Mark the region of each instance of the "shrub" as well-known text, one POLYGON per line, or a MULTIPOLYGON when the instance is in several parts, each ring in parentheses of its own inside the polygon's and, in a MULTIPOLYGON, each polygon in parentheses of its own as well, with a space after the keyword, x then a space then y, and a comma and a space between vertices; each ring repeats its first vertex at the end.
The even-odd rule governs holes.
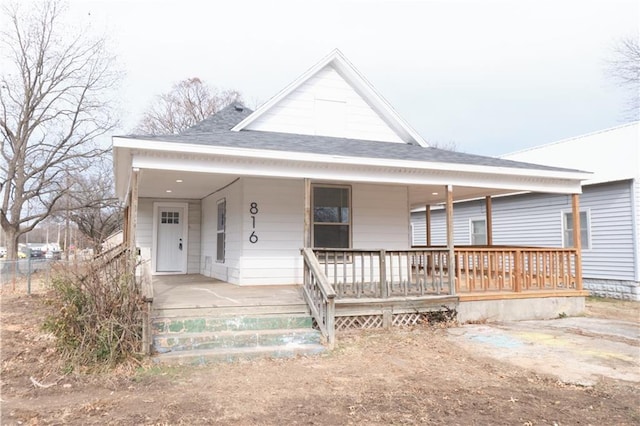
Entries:
POLYGON ((137 355, 141 346, 142 325, 141 310, 143 305, 139 287, 136 282, 131 263, 126 261, 126 254, 115 261, 94 260, 84 263, 81 268, 66 268, 58 272, 52 279, 52 289, 48 302, 54 306, 54 313, 47 317, 44 328, 55 336, 58 348, 63 357, 75 364, 86 366, 112 366, 137 355))

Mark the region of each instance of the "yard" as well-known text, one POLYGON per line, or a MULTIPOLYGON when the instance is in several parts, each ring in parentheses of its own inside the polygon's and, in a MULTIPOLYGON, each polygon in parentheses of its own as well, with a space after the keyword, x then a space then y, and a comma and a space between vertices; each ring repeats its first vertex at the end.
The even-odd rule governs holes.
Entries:
MULTIPOLYGON (((640 423, 640 383, 602 378, 593 386, 578 386, 560 382, 551 376, 476 354, 452 342, 445 328, 425 326, 402 330, 339 334, 337 349, 322 356, 284 360, 262 360, 194 367, 160 367, 149 364, 125 367, 108 374, 65 373, 64 366, 57 360, 53 341, 39 329, 47 308, 42 293, 29 296, 6 292, 1 299, 2 342, 1 417, 2 424, 299 424, 489 424, 534 425, 604 424, 629 425, 640 423)), ((589 300, 587 315, 638 322, 638 303, 589 300)))

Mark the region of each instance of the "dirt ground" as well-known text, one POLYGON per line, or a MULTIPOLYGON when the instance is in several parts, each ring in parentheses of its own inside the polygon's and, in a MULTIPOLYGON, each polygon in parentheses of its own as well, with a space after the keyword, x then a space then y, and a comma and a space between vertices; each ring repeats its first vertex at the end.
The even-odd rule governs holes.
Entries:
MULTIPOLYGON (((40 327, 47 308, 42 294, 26 295, 1 293, 1 424, 54 424, 219 424, 228 425, 341 424, 552 425, 640 425, 640 384, 616 380, 601 380, 593 386, 570 385, 532 371, 471 353, 448 340, 444 328, 424 326, 401 330, 338 334, 338 348, 321 356, 281 360, 262 360, 194 367, 159 367, 151 364, 124 368, 108 374, 65 373, 64 365, 58 360, 52 339, 40 327)), ((588 300, 588 316, 638 321, 638 303, 588 300)))

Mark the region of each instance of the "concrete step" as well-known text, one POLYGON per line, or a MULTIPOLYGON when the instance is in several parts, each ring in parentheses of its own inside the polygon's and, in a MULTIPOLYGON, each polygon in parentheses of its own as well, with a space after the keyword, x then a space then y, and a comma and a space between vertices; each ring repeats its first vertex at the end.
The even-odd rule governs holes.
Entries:
POLYGON ((181 317, 159 318, 152 319, 152 331, 154 335, 178 333, 182 334, 187 333, 196 333, 230 331, 257 330, 277 330, 312 328, 312 318, 306 314, 268 315, 253 315, 247 316, 243 315, 225 316, 181 317))
POLYGON ((308 344, 302 345, 290 344, 283 346, 271 346, 232 348, 220 348, 204 350, 196 350, 172 352, 157 355, 152 358, 154 362, 161 364, 176 365, 200 365, 214 363, 234 362, 242 360, 249 360, 263 358, 293 358, 299 356, 314 356, 320 354, 327 349, 321 344, 308 344))
POLYGON ((156 334, 153 338, 153 346, 158 353, 218 349, 231 349, 255 347, 275 347, 279 346, 283 348, 320 344, 321 340, 321 333, 311 328, 302 328, 298 329, 267 329, 232 331, 193 332, 156 334))
POLYGON ((233 306, 211 307, 177 308, 154 309, 151 314, 155 318, 169 318, 192 317, 212 317, 235 316, 241 315, 246 316, 254 315, 303 314, 309 315, 309 308, 305 303, 299 304, 271 305, 233 306))

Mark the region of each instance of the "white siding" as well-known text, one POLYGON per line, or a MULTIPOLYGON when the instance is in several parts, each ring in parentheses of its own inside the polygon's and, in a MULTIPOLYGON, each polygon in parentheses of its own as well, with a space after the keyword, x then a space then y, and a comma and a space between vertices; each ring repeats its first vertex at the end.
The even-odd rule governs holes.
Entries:
POLYGON ((243 196, 238 215, 241 225, 239 238, 241 241, 242 253, 239 266, 241 270, 239 283, 249 285, 272 284, 290 284, 302 282, 302 262, 300 251, 303 245, 304 217, 304 180, 289 180, 248 178, 243 180, 243 196), (259 211, 253 216, 250 211, 253 202, 259 211), (250 240, 252 233, 258 238, 254 244, 250 240), (254 230, 252 216, 256 217, 254 230))
POLYGON ((141 198, 138 201, 138 211, 136 227, 136 245, 142 249, 147 249, 151 253, 153 234, 153 202, 158 200, 141 198))
POLYGON ((192 274, 200 272, 200 261, 201 239, 201 203, 198 199, 197 201, 188 201, 188 254, 187 273, 192 274))
POLYGON ((154 256, 153 245, 153 206, 154 202, 179 202, 188 203, 188 236, 187 273, 198 273, 200 270, 200 249, 201 227, 201 204, 199 200, 152 199, 148 198, 140 198, 138 202, 138 213, 136 233, 136 241, 137 247, 141 248, 143 253, 149 253, 152 258, 154 256))
MULTIPOLYGON (((581 210, 587 210, 590 217, 590 248, 583 250, 583 277, 588 278, 634 280, 636 250, 633 239, 632 200, 629 180, 605 184, 585 186, 580 199, 581 210)), ((492 200, 493 222, 493 244, 498 245, 521 245, 562 247, 562 212, 571 212, 571 195, 528 194, 508 197, 497 197, 492 200)), ((463 245, 469 244, 469 219, 486 215, 484 200, 454 204, 454 244, 463 245)), ((446 236, 444 223, 444 210, 432 210, 432 245, 446 244, 446 236)), ((412 213, 416 244, 424 244, 424 212, 412 213)))
POLYGON ((246 129, 311 135, 318 135, 402 143, 403 141, 338 72, 332 66, 328 65, 273 107, 257 120, 249 125, 246 129))
POLYGON ((407 189, 402 186, 393 186, 354 184, 352 188, 352 206, 353 212, 352 247, 358 249, 396 249, 400 250, 409 248, 411 244, 409 234, 410 227, 409 222, 407 189))
MULTIPOLYGON (((241 285, 270 285, 302 283, 302 259, 299 251, 303 247, 304 229, 304 184, 301 180, 245 178, 230 187, 203 200, 202 251, 202 273, 241 285), (224 266, 215 262, 215 230, 217 201, 224 197, 227 203, 227 248, 224 266), (259 212, 253 215, 250 211, 252 203, 256 203, 259 212), (253 231, 258 239, 254 244, 249 240, 253 231), (254 229, 252 216, 256 216, 254 229)), ((369 249, 405 249, 409 247, 409 221, 407 189, 402 186, 357 185, 352 185, 352 239, 354 248, 369 249)))
POLYGON ((243 181, 239 180, 218 192, 207 197, 202 200, 202 230, 200 274, 233 283, 238 282, 240 275, 240 261, 241 249, 240 234, 241 224, 240 205, 243 181), (225 262, 217 262, 217 202, 222 199, 226 200, 225 252, 225 262))

